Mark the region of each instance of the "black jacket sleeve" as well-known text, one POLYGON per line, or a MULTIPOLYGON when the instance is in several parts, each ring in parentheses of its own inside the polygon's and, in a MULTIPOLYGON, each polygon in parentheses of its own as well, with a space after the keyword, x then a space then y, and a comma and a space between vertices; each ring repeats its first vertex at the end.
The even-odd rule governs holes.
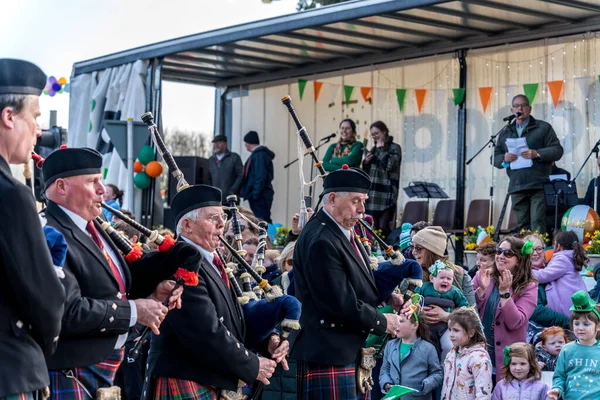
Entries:
POLYGON ((64 310, 63 306, 65 297, 65 292, 56 274, 45 239, 32 194, 27 187, 20 185, 4 192, 0 204, 0 249, 7 276, 14 293, 12 293, 33 333, 46 355, 52 354, 56 348, 57 339, 61 329, 61 320, 64 310))

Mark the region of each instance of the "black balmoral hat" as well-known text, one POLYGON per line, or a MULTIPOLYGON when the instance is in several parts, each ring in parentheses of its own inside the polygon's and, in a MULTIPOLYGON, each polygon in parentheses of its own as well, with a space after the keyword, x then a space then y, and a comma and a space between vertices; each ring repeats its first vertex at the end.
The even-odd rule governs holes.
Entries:
POLYGON ((61 148, 51 153, 45 160, 42 167, 42 171, 44 179, 44 183, 46 188, 56 180, 62 178, 80 175, 95 174, 101 173, 102 161, 102 155, 95 150, 88 148, 61 148))
POLYGON ((175 224, 188 212, 202 207, 221 206, 222 196, 221 190, 212 186, 199 184, 197 185, 191 186, 177 193, 173 199, 171 206, 171 210, 174 217, 175 224))
POLYGON ((31 95, 40 96, 46 84, 46 77, 42 70, 36 65, 30 62, 22 60, 4 58, 0 60, 0 95, 8 94, 19 95, 31 95))
POLYGON ((331 192, 347 192, 368 193, 371 184, 371 180, 368 174, 360 169, 354 168, 350 168, 345 163, 342 168, 329 173, 324 180, 322 196, 331 192))

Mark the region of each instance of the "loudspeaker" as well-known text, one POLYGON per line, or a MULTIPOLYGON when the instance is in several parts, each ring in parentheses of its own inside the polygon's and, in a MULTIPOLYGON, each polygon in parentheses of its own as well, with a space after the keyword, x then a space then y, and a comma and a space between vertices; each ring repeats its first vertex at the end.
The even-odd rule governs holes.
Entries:
MULTIPOLYGON (((184 176, 186 181, 191 185, 200 184, 208 184, 209 178, 208 159, 194 156, 176 156, 174 159, 184 176)), ((173 199, 177 192, 176 188, 177 186, 177 182, 169 172, 168 187, 168 205, 170 206, 173 199)))

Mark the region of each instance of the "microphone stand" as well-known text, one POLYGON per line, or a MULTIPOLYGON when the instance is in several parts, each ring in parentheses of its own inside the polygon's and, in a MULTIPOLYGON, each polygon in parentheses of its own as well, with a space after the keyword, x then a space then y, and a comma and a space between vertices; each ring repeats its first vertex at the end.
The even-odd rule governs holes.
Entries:
MULTIPOLYGON (((589 160, 592 154, 595 153, 597 159, 599 150, 600 143, 599 139, 595 144, 583 163, 578 172, 569 183, 569 186, 575 184, 576 180, 589 160)), ((598 187, 598 176, 595 176, 594 181, 594 200, 593 207, 596 212, 596 208, 598 199, 598 193, 597 195, 598 187)))
MULTIPOLYGON (((494 190, 495 167, 493 162, 496 144, 496 139, 504 130, 508 128, 512 121, 511 118, 504 127, 499 130, 496 134, 490 136, 490 139, 478 150, 476 154, 469 159, 465 164, 468 165, 490 144, 491 152, 490 162, 491 168, 491 184, 489 194, 490 198, 489 203, 489 225, 492 225, 493 217, 494 190)), ((500 229, 498 224, 495 229, 500 229)), ((503 223, 499 220, 499 224, 503 223)))
MULTIPOLYGON (((314 148, 317 150, 322 146, 330 142, 330 140, 334 137, 328 137, 320 140, 323 142, 314 148)), ((287 164, 283 166, 283 168, 287 168, 293 164, 299 161, 299 158, 296 158, 287 164)), ((303 156, 305 157, 306 156, 310 154, 310 152, 306 152, 303 156)), ((311 181, 312 179, 312 168, 311 170, 311 181)))

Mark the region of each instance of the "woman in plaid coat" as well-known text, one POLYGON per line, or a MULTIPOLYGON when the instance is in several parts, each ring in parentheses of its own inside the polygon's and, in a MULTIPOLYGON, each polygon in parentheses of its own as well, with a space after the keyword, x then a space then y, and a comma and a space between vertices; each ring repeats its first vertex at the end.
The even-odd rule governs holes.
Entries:
POLYGON ((363 162, 363 170, 369 174, 372 184, 368 194, 369 197, 366 204, 366 213, 373 216, 376 228, 383 230, 383 235, 387 236, 392 230, 391 224, 395 214, 399 189, 400 167, 402 159, 402 150, 399 144, 394 143, 387 127, 382 121, 376 121, 370 127, 371 135, 376 144, 365 155, 363 162))

